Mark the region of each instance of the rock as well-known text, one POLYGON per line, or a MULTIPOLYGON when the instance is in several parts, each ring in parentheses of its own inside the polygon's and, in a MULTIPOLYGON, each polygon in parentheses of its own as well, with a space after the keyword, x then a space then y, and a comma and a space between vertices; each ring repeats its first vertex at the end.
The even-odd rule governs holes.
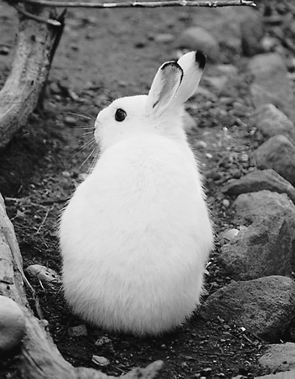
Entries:
POLYGON ((254 113, 253 112, 249 119, 251 127, 256 127, 263 135, 264 137, 268 138, 272 137, 276 135, 284 135, 289 138, 293 142, 295 142, 295 127, 292 121, 282 112, 276 107, 272 104, 263 104, 258 107, 254 113))
POLYGON ((220 239, 224 240, 228 242, 228 241, 232 241, 240 231, 237 229, 230 229, 225 231, 220 234, 219 239, 220 239))
POLYGON ((272 372, 283 371, 287 371, 295 368, 295 343, 287 342, 283 344, 277 344, 269 345, 266 352, 259 358, 259 363, 263 368, 267 368, 272 372))
MULTIPOLYGON (((236 213, 235 217, 235 221, 243 221, 252 223, 256 220, 262 218, 266 215, 269 217, 271 216, 280 217, 286 219, 292 219, 295 225, 295 207, 287 195, 269 191, 265 190, 262 191, 244 194, 239 195, 233 204, 233 207, 236 213)), ((292 225, 290 222, 290 228, 292 225)), ((295 228, 294 231, 295 234, 295 228)))
POLYGON ((77 119, 75 117, 71 116, 66 116, 64 119, 65 123, 72 126, 77 124, 77 119))
POLYGON ((183 126, 185 131, 188 132, 192 130, 197 128, 197 122, 195 118, 190 115, 186 110, 183 115, 182 122, 183 120, 183 126))
POLYGON ((264 143, 255 151, 254 155, 256 162, 257 168, 262 169, 269 168, 274 170, 284 178, 290 182, 294 187, 295 183, 295 147, 290 140, 286 137, 282 135, 279 135, 272 137, 264 143))
POLYGON ((246 175, 236 180, 232 180, 227 183, 222 189, 223 192, 230 195, 237 195, 245 193, 253 192, 257 192, 263 190, 268 190, 273 192, 282 193, 286 193, 291 200, 295 203, 295 189, 290 182, 286 180, 275 171, 272 169, 267 169, 263 170, 257 170, 250 172, 246 175))
POLYGON ((260 14, 257 10, 256 12, 252 12, 248 15, 243 18, 240 25, 241 31, 241 43, 242 51, 244 55, 250 57, 262 52, 262 47, 261 42, 264 35, 263 22, 260 14))
POLYGON ((261 45, 262 47, 265 52, 269 52, 274 49, 275 49, 275 47, 279 45, 279 40, 276 38, 268 36, 264 36, 261 41, 261 45))
POLYGON ((19 347, 25 335, 26 331, 26 324, 25 317, 23 312, 16 302, 9 298, 5 296, 0 295, 0 356, 8 354, 18 347, 19 347))
POLYGON ((92 362, 100 366, 104 367, 109 365, 110 363, 110 361, 106 358, 102 356, 93 355, 92 358, 92 362))
POLYGON ((83 324, 80 325, 68 328, 68 335, 71 337, 76 337, 87 336, 88 334, 88 332, 86 326, 83 324))
POLYGON ((36 277, 43 282, 50 284, 57 283, 61 283, 61 279, 60 275, 55 272, 54 270, 44 266, 38 264, 34 264, 27 267, 25 271, 32 277, 36 277))
POLYGON ((273 53, 266 54, 258 54, 249 61, 249 70, 255 77, 254 82, 251 87, 251 92, 253 96, 254 103, 258 106, 262 104, 271 103, 275 105, 281 110, 290 118, 292 122, 295 122, 294 99, 293 90, 289 79, 288 78, 288 73, 286 65, 284 61, 279 54, 273 53))
POLYGON ((221 74, 225 75, 229 78, 234 77, 236 77, 238 73, 238 68, 235 66, 231 64, 219 64, 215 66, 216 70, 221 74))
POLYGON ((193 23, 208 29, 223 46, 238 53, 242 53, 242 39, 248 43, 248 50, 252 48, 252 44, 255 43, 255 47, 259 38, 259 31, 262 27, 262 21, 256 10, 248 7, 239 7, 239 9, 235 9, 235 7, 231 7, 227 8, 198 8, 198 12, 195 12, 193 23), (249 31, 245 30, 251 18, 251 28, 249 31), (250 39, 250 35, 252 31, 254 36, 250 39))
POLYGON ((200 309, 200 313, 202 317, 208 320, 213 320, 217 317, 221 317, 227 321, 243 327, 259 337, 271 342, 275 342, 281 337, 288 327, 294 317, 295 307, 295 282, 290 278, 282 276, 269 276, 263 278, 241 282, 234 282, 218 290, 207 299, 200 309))
POLYGON ((292 257, 292 240, 288 224, 283 218, 275 217, 265 217, 261 219, 257 219, 250 227, 241 230, 230 242, 222 246, 219 261, 229 275, 238 280, 247 280, 260 278, 265 276, 276 275, 291 275, 292 271, 291 263, 292 257))
POLYGON ((204 81, 208 83, 216 89, 218 94, 221 94, 226 87, 228 83, 229 78, 225 75, 221 75, 223 76, 206 76, 204 79, 204 81))
POLYGON ((187 48, 193 50, 201 50, 210 60, 214 61, 218 61, 220 57, 220 51, 218 42, 212 34, 203 27, 195 26, 196 27, 191 27, 183 31, 177 40, 176 44, 178 48, 187 48))
POLYGON ((164 33, 160 33, 162 34, 157 34, 154 38, 155 42, 166 44, 173 42, 175 38, 172 34, 164 33))
POLYGON ((233 205, 236 212, 235 218, 235 222, 240 223, 252 223, 261 219, 273 217, 284 220, 287 222, 290 232, 292 240, 292 255, 291 264, 294 271, 295 271, 295 209, 294 205, 287 195, 264 190, 264 191, 242 194, 238 196, 233 205))

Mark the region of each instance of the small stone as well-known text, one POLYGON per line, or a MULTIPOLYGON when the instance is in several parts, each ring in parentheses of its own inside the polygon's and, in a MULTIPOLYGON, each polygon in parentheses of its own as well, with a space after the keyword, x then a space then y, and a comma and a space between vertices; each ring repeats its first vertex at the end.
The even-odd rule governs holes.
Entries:
POLYGON ((193 144, 196 149, 202 150, 207 148, 207 143, 205 141, 201 140, 198 140, 193 143, 195 144, 193 144))
POLYGON ((65 122, 66 123, 70 125, 76 125, 77 123, 77 121, 75 117, 71 116, 66 116, 64 120, 65 122))
POLYGON ((66 178, 70 178, 71 177, 71 173, 70 173, 67 171, 63 171, 62 174, 62 176, 66 178))
POLYGON ((48 283, 61 283, 61 278, 59 274, 55 271, 54 270, 44 266, 37 264, 33 265, 31 265, 27 267, 25 271, 29 275, 33 277, 36 277, 43 282, 48 283))
POLYGON ((224 75, 220 76, 210 76, 205 77, 204 81, 208 83, 217 90, 218 94, 222 93, 228 83, 228 77, 224 75))
POLYGON ((282 135, 277 135, 272 137, 260 146, 255 152, 255 156, 257 167, 261 169, 269 168, 274 170, 284 178, 290 182, 295 187, 295 147, 290 140, 286 137, 282 135))
POLYGON ((50 92, 53 94, 61 94, 61 90, 57 83, 55 82, 51 82, 49 88, 50 88, 50 92))
POLYGON ((106 358, 102 356, 93 355, 92 358, 92 362, 99 366, 104 367, 108 366, 110 363, 109 359, 106 358))
POLYGON ((26 331, 26 323, 25 316, 22 310, 16 302, 9 298, 5 296, 0 295, 0 355, 8 353, 16 348, 20 345, 22 340, 25 335, 26 331))
POLYGON ((240 162, 245 163, 247 163, 249 161, 249 157, 248 154, 244 153, 242 153, 239 157, 240 162))
POLYGON ((167 44, 173 42, 175 38, 172 34, 164 33, 160 34, 159 34, 154 37, 154 40, 159 43, 162 43, 167 44))
POLYGON ((68 328, 68 335, 71 337, 76 337, 87 336, 88 334, 88 332, 86 326, 83 324, 80 325, 68 328))
POLYGON ((207 378, 208 377, 212 374, 212 368, 208 367, 206 368, 205 368, 201 370, 201 374, 207 378))
POLYGON ((240 232, 238 229, 233 229, 235 228, 231 229, 225 231, 220 234, 220 238, 224 239, 228 241, 230 241, 234 239, 236 235, 240 232))
POLYGON ((222 203, 224 207, 228 208, 230 205, 230 201, 227 199, 223 199, 222 203))
POLYGON ((112 344, 112 340, 109 338, 105 336, 102 337, 96 340, 95 345, 95 346, 100 347, 112 344))

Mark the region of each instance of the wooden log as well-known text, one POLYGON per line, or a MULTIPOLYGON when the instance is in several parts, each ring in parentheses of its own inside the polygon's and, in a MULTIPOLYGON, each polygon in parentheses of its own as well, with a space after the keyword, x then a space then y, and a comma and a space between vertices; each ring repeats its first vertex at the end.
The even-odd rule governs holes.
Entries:
MULTIPOLYGON (((46 330, 46 321, 37 319, 33 314, 28 304, 24 284, 26 281, 23 271, 21 253, 15 235, 13 226, 6 213, 3 199, 0 194, 0 294, 8 297, 15 301, 20 307, 24 314, 26 326, 26 333, 19 350, 13 358, 10 356, 5 363, 5 373, 10 373, 12 377, 26 379, 107 379, 114 378, 94 369, 82 367, 75 368, 63 358, 46 330)), ((151 379, 156 377, 162 366, 162 361, 157 361, 142 369, 138 368, 121 377, 125 379, 151 379)), ((2 373, 0 363, 0 378, 2 373)), ((0 358, 0 362, 4 360, 0 358)))
MULTIPOLYGON (((17 131, 28 122, 26 121, 37 105, 45 83, 47 79, 53 57, 58 43, 63 30, 63 16, 56 26, 55 26, 29 18, 19 11, 19 25, 17 39, 12 67, 9 75, 0 93, 0 148, 5 147, 17 131)), ((26 12, 30 13, 37 17, 48 19, 55 12, 54 8, 50 11, 46 8, 34 5, 20 6, 26 12)))

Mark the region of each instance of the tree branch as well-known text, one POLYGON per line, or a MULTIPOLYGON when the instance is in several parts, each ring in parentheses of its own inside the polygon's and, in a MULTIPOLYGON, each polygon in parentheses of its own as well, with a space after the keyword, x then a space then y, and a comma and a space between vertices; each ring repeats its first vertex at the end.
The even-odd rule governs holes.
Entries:
POLYGON ((47 6, 59 7, 74 8, 100 8, 104 9, 109 8, 145 8, 168 7, 182 6, 187 7, 211 7, 240 6, 247 6, 256 7, 256 3, 254 1, 246 0, 221 0, 209 1, 187 0, 176 0, 150 1, 152 2, 146 1, 142 2, 134 1, 118 3, 108 2, 110 3, 83 2, 79 2, 47 0, 5 0, 11 4, 22 2, 23 3, 47 6))

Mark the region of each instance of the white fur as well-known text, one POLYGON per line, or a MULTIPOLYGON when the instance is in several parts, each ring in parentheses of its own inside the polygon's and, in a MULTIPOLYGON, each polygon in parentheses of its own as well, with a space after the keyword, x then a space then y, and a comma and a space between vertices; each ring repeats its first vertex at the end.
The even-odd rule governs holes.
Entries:
POLYGON ((164 77, 154 85, 162 86, 162 91, 151 87, 151 91, 165 97, 158 109, 152 107, 150 96, 138 96, 118 99, 98 115, 95 135, 102 153, 92 172, 78 188, 62 215, 60 229, 60 244, 63 260, 63 280, 65 295, 74 312, 93 324, 112 330, 130 332, 137 334, 158 334, 181 324, 193 311, 198 303, 202 288, 204 268, 213 244, 213 236, 200 176, 194 156, 187 143, 181 123, 182 106, 183 100, 177 105, 177 94, 181 85, 180 68, 167 66, 162 69, 164 77), (126 110, 127 118, 121 122, 114 121, 114 113, 117 108, 126 110), (168 86, 164 75, 174 75, 175 70, 177 75, 168 86), (175 91, 171 96, 167 96, 165 85, 168 92, 175 91), (174 108, 169 108, 170 101, 174 108))

